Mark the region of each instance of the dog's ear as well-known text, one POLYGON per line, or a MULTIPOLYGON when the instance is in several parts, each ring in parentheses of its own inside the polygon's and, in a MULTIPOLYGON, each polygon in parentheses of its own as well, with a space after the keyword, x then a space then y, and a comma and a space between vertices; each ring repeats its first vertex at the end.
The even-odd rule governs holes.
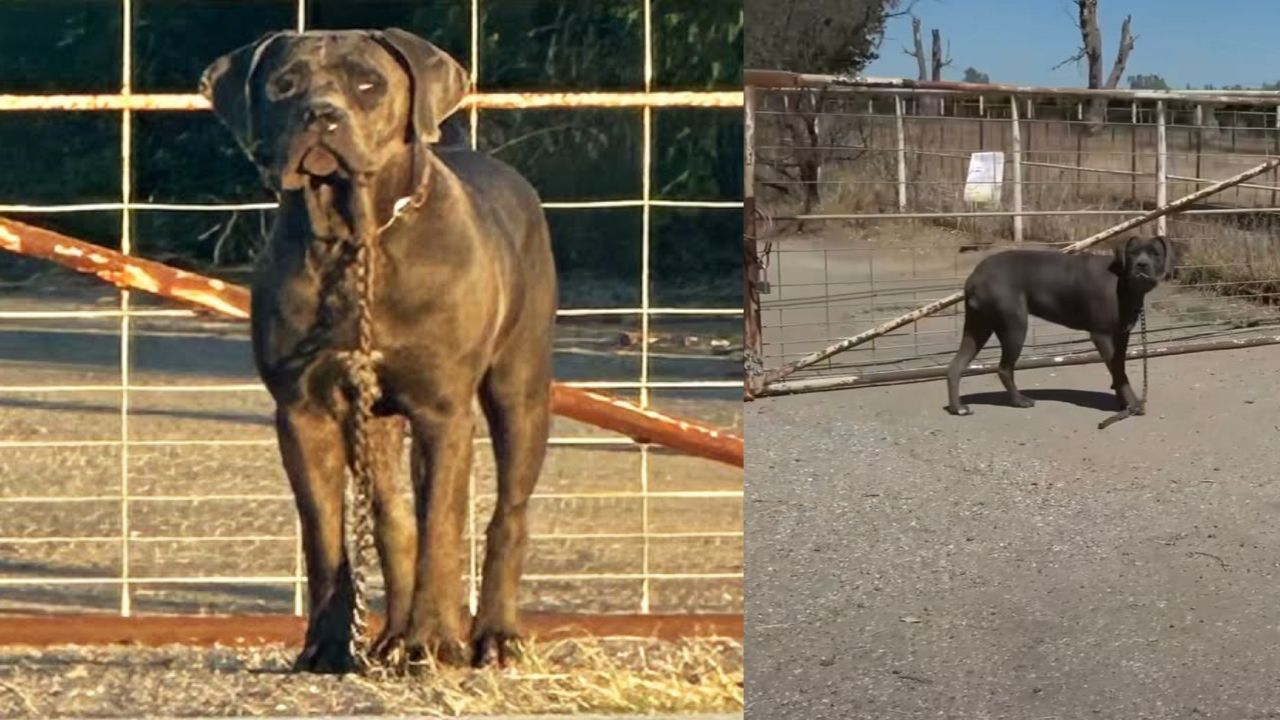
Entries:
POLYGON ((431 43, 411 33, 395 28, 390 28, 373 35, 387 50, 403 64, 410 78, 411 115, 409 131, 419 142, 434 143, 440 139, 442 123, 458 106, 468 92, 469 80, 467 71, 447 53, 431 43))
POLYGON ((199 93, 211 103, 215 115, 227 126, 246 153, 253 157, 255 144, 252 127, 251 102, 251 85, 256 69, 267 50, 279 39, 293 35, 292 31, 270 32, 254 42, 236 49, 216 59, 203 71, 199 84, 199 93))
POLYGON ((1164 236, 1160 235, 1155 238, 1156 243, 1161 247, 1163 265, 1161 275, 1162 280, 1174 277, 1177 264, 1177 247, 1164 236))
POLYGON ((1135 235, 1115 244, 1113 251, 1114 255, 1110 269, 1117 274, 1123 274, 1126 268, 1128 255, 1128 251, 1132 243, 1138 239, 1135 235))

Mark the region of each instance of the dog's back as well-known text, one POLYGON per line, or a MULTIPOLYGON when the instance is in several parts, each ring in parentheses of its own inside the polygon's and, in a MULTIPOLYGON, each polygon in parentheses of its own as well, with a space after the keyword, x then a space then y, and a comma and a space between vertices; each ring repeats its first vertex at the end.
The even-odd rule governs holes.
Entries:
POLYGON ((1118 277, 1107 270, 1112 261, 1108 256, 1088 254, 1068 255, 1054 251, 1034 250, 1008 250, 990 256, 979 262, 965 283, 966 311, 1004 317, 1011 313, 1027 313, 1073 329, 1094 328, 1099 320, 1116 314, 1114 285, 1108 290, 1106 283, 1118 277))

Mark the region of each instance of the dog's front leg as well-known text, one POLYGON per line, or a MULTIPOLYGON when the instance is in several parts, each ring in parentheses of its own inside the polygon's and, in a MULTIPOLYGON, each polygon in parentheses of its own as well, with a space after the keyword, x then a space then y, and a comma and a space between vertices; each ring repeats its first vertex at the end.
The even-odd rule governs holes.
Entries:
POLYGON ((1129 339, 1129 331, 1121 330, 1113 337, 1114 349, 1108 368, 1112 376, 1112 387, 1123 406, 1135 415, 1142 415, 1145 411, 1142 399, 1138 398, 1129 381, 1126 370, 1127 350, 1129 339))
POLYGON ((409 634, 410 660, 418 660, 430 654, 449 664, 462 664, 466 660, 461 630, 462 610, 462 569, 463 529, 468 499, 468 481, 472 455, 473 419, 469 396, 436 405, 447 405, 451 410, 417 409, 411 418, 414 441, 414 487, 418 525, 418 551, 409 634))
POLYGON ((407 641, 417 553, 417 528, 412 507, 397 491, 396 477, 404 446, 404 423, 402 417, 378 418, 369 429, 369 439, 375 465, 373 501, 375 539, 386 589, 386 623, 372 650, 373 657, 380 663, 396 663, 403 658, 402 652, 407 641))
POLYGON ((347 672, 354 668, 349 649, 353 596, 350 570, 342 543, 344 459, 342 428, 337 420, 319 408, 304 406, 277 408, 276 422, 278 439, 284 466, 293 490, 300 519, 309 595, 309 617, 304 648, 295 662, 295 670, 314 672, 347 672))
POLYGON ((549 427, 549 395, 550 357, 548 353, 501 359, 488 374, 481 388, 481 401, 490 429, 497 470, 498 495, 492 518, 487 529, 482 584, 477 615, 472 632, 472 664, 480 667, 491 663, 506 664, 519 638, 517 615, 518 591, 527 541, 527 507, 544 461, 549 427))

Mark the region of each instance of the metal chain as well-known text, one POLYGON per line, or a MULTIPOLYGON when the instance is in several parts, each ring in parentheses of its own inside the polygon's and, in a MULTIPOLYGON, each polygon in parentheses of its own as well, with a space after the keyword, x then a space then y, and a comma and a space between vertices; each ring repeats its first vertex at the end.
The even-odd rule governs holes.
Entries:
POLYGON ((1147 372, 1148 358, 1147 323, 1147 317, 1145 311, 1145 305, 1140 310, 1140 315, 1142 346, 1143 350, 1142 359, 1143 383, 1143 392, 1141 397, 1144 411, 1148 396, 1148 370, 1147 372))
POLYGON ((351 462, 353 503, 351 541, 353 548, 351 567, 354 599, 351 633, 351 652, 358 672, 367 672, 372 665, 369 655, 367 584, 366 569, 375 562, 373 535, 372 500, 375 467, 368 434, 373 417, 373 406, 381 396, 376 367, 381 355, 374 349, 372 329, 372 246, 376 239, 376 233, 357 238, 354 265, 358 334, 357 350, 343 354, 342 358, 354 396, 354 406, 349 415, 350 432, 353 444, 351 462))
MULTIPOLYGON (((377 364, 383 357, 376 349, 373 336, 374 246, 382 234, 407 212, 421 207, 427 198, 425 177, 412 196, 397 203, 391 218, 384 225, 356 236, 354 260, 347 270, 354 273, 354 282, 348 284, 354 291, 357 314, 357 349, 340 354, 353 396, 353 407, 348 418, 352 448, 350 465, 352 478, 352 521, 349 536, 353 593, 353 609, 350 638, 350 650, 357 672, 368 673, 375 667, 370 652, 367 569, 376 562, 373 520, 373 492, 376 468, 369 437, 369 427, 374 419, 373 408, 382 395, 377 373, 377 364)), ((392 648, 395 657, 387 658, 397 667, 404 659, 403 648, 392 648)))

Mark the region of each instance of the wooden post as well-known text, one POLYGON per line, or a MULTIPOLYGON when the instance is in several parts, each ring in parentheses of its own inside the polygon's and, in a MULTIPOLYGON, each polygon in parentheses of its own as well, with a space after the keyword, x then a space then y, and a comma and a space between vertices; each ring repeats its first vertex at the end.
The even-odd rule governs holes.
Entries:
MULTIPOLYGON (((1167 141, 1165 105, 1164 101, 1157 101, 1156 106, 1157 135, 1156 176, 1156 200, 1157 206, 1164 206, 1167 202, 1167 141)), ((1158 235, 1163 236, 1167 234, 1167 217, 1163 216, 1156 219, 1156 230, 1158 235)))
POLYGON ((900 212, 905 212, 907 207, 906 178, 906 159, 905 136, 903 113, 903 101, 899 95, 894 96, 897 145, 897 192, 898 208, 900 212))
POLYGON ((1018 101, 1016 96, 1011 96, 1010 108, 1011 112, 1011 142, 1013 193, 1013 210, 1015 214, 1013 218, 1013 242, 1023 242, 1023 217, 1019 214, 1023 211, 1021 143, 1018 112, 1018 101))

